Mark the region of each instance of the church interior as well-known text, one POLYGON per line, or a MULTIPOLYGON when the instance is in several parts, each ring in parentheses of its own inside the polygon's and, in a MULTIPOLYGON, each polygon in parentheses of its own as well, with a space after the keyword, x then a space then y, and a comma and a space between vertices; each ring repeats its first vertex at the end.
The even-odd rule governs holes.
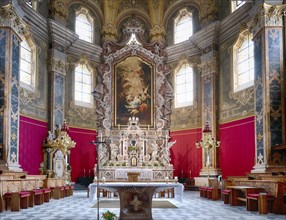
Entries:
POLYGON ((100 219, 231 219, 285 219, 286 211, 286 72, 286 0, 281 0, 1 0, 0 8, 0 219, 27 219, 94 219, 100 215, 100 219), (169 200, 182 197, 181 203, 177 203, 177 209, 151 208, 158 198, 169 200), (120 207, 99 207, 99 199, 120 199, 120 207), (89 201, 97 198, 97 208, 91 208, 89 201), (116 218, 106 218, 110 210, 116 214, 116 218))

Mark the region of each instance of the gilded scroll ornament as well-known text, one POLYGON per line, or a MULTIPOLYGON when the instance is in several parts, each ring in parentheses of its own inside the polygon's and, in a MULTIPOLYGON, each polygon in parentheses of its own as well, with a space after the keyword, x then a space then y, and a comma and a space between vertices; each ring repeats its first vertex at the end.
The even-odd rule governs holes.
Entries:
POLYGON ((229 93, 229 97, 237 101, 237 103, 238 103, 244 106, 250 103, 253 103, 254 97, 254 89, 252 86, 251 88, 245 89, 237 92, 233 92, 232 89, 229 93))

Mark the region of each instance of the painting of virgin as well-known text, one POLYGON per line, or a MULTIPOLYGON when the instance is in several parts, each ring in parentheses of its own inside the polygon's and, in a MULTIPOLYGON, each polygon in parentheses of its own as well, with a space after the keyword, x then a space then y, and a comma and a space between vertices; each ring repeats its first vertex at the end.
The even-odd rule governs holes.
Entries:
POLYGON ((152 127, 153 123, 153 115, 154 97, 153 99, 154 85, 153 66, 150 64, 144 61, 139 57, 129 57, 124 60, 116 64, 114 70, 114 126, 117 127, 127 125, 129 117, 138 117, 141 127, 152 127))

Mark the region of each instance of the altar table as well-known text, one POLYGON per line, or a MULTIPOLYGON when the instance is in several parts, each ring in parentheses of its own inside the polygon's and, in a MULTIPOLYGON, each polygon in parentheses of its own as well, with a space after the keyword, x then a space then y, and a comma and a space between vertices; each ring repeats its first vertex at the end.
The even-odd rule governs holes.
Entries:
POLYGON ((174 188, 175 194, 175 199, 182 201, 184 187, 181 183, 151 182, 147 183, 143 182, 109 182, 103 183, 94 183, 89 185, 90 195, 90 201, 96 201, 96 190, 97 186, 100 188, 113 192, 118 192, 120 201, 120 213, 119 220, 152 220, 152 200, 154 192, 159 192, 167 189, 174 188))

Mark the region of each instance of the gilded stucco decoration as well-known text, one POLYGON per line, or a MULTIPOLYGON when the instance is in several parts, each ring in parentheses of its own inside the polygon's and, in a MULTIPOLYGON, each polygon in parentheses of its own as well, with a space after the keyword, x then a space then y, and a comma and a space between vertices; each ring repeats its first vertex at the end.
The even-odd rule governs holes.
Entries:
POLYGON ((267 26, 282 26, 283 24, 283 19, 282 19, 285 13, 286 8, 286 4, 282 5, 269 5, 265 3, 260 6, 259 10, 255 16, 247 23, 247 25, 252 33, 254 34, 252 35, 256 35, 262 27, 267 26))
POLYGON ((54 18, 52 19, 63 21, 65 22, 67 18, 68 13, 68 9, 67 4, 68 6, 68 1, 66 0, 50 0, 49 3, 49 7, 50 15, 54 18))
MULTIPOLYGON (((20 103, 25 106, 30 104, 34 101, 40 98, 40 94, 37 90, 37 92, 33 92, 22 88, 20 88, 20 103)), ((22 111, 26 108, 22 109, 20 110, 22 111)), ((42 105, 44 105, 43 102, 42 105)))
POLYGON ((54 58, 56 57, 51 57, 49 65, 50 65, 50 71, 51 71, 63 74, 64 75, 66 74, 65 65, 65 61, 64 61, 60 59, 54 58))
POLYGON ((118 4, 118 12, 122 12, 129 9, 133 9, 131 10, 137 9, 144 12, 144 13, 149 14, 148 4, 148 0, 120 0, 118 4))
POLYGON ((95 120, 95 109, 93 108, 88 108, 75 105, 74 101, 71 101, 69 106, 70 106, 71 110, 70 108, 67 113, 69 117, 79 117, 83 120, 81 121, 94 120, 95 120))
POLYGON ((248 104, 253 104, 254 102, 254 88, 252 87, 236 92, 233 92, 232 89, 229 93, 229 98, 236 100, 237 103, 244 106, 248 104))
POLYGON ((219 9, 218 11, 218 6, 215 0, 207 0, 205 1, 199 1, 199 6, 200 8, 199 13, 200 20, 202 24, 208 24, 208 23, 218 19, 218 15, 219 9))
POLYGON ((28 25, 21 19, 20 19, 16 13, 15 8, 10 4, 4 7, 0 7, 0 15, 1 13, 0 21, 0 26, 4 27, 6 26, 10 27, 17 33, 23 36, 26 34, 29 29, 28 25))
POLYGON ((171 126, 172 130, 178 130, 194 128, 195 127, 200 126, 201 122, 201 118, 200 117, 201 113, 198 107, 198 103, 196 102, 194 102, 192 106, 183 108, 173 109, 171 117, 171 126))

